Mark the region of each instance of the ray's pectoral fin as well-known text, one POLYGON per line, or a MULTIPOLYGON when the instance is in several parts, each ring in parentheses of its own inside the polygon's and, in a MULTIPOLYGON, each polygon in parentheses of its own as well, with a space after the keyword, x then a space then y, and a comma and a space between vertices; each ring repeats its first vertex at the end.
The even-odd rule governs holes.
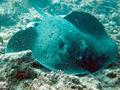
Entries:
POLYGON ((88 13, 84 12, 73 11, 73 12, 64 17, 67 21, 71 22, 77 29, 84 33, 86 33, 90 35, 94 35, 94 37, 100 37, 105 35, 106 36, 107 35, 105 31, 104 27, 97 19, 97 18, 93 16, 88 13))
POLYGON ((26 50, 30 49, 31 50, 34 44, 35 39, 36 35, 36 30, 33 28, 28 28, 25 30, 21 30, 19 31, 14 35, 13 36, 9 41, 7 45, 6 53, 7 52, 14 52, 12 51, 16 52, 19 51, 26 50))

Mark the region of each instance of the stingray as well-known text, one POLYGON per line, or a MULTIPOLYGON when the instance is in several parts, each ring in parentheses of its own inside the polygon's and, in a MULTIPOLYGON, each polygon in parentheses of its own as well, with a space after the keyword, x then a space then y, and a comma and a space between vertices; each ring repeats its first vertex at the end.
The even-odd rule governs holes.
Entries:
POLYGON ((42 16, 43 14, 44 19, 36 25, 34 27, 30 27, 25 30, 21 30, 12 36, 7 45, 6 53, 7 52, 16 52, 29 49, 32 50, 33 56, 37 62, 47 68, 54 71, 61 70, 68 74, 84 74, 98 71, 99 70, 113 62, 116 61, 116 56, 118 52, 117 46, 115 42, 108 36, 104 29, 103 25, 94 17, 87 13, 83 12, 77 12, 80 14, 73 14, 74 12, 73 13, 66 16, 65 18, 66 19, 55 16, 49 16, 47 15, 37 7, 35 5, 35 7, 42 16), (81 22, 81 20, 85 20, 85 23, 81 22), (72 21, 70 18, 68 17, 72 17, 72 21), (77 20, 79 21, 75 22, 73 22, 77 20))

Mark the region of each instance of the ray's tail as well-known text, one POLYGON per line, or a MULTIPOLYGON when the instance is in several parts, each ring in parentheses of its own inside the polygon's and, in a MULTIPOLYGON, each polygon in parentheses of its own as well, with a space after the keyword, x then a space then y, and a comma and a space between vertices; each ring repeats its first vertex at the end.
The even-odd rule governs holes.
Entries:
POLYGON ((39 14, 43 16, 43 18, 47 17, 47 16, 44 12, 40 7, 40 6, 36 4, 36 3, 31 0, 29 0, 31 5, 37 10, 39 14))

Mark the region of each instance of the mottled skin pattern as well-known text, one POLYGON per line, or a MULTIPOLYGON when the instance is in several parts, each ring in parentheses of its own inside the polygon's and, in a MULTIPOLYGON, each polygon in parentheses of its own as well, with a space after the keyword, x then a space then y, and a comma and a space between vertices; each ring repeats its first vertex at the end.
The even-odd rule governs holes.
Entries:
MULTIPOLYGON (((101 68, 102 67, 103 67, 115 61, 116 61, 116 57, 118 53, 118 48, 116 42, 111 39, 107 34, 105 30, 103 25, 97 20, 98 19, 88 13, 84 12, 81 12, 75 11, 71 13, 65 17, 64 18, 73 24, 78 30, 88 36, 85 38, 88 38, 87 41, 89 45, 89 46, 84 52, 82 58, 83 56, 82 64, 84 64, 79 66, 82 66, 84 68, 89 69, 90 72, 94 72, 101 68)), ((81 63, 80 61, 79 63, 81 63)))
MULTIPOLYGON (((91 72, 94 72, 109 64, 110 63, 115 60, 118 51, 115 42, 110 39, 106 33, 103 26, 97 20, 96 22, 97 19, 94 20, 95 17, 91 17, 94 19, 88 18, 91 23, 91 20, 97 24, 90 25, 90 22, 87 28, 86 25, 84 24, 80 24, 80 29, 77 23, 76 22, 72 23, 69 22, 71 22, 68 17, 67 20, 66 20, 62 18, 50 16, 47 16, 40 24, 33 28, 28 28, 27 30, 23 30, 18 32, 14 35, 13 36, 8 43, 7 48, 7 52, 13 52, 30 49, 32 50, 34 56, 38 62, 47 68, 54 71, 59 70, 61 70, 68 74, 83 74, 91 72), (100 28, 102 30, 96 29, 100 27, 100 28), (92 32, 90 31, 94 32, 96 33, 90 33, 92 32)), ((90 14, 86 15, 80 14, 85 18, 90 16, 88 15, 90 14)), ((74 16, 72 20, 74 21, 74 16)))

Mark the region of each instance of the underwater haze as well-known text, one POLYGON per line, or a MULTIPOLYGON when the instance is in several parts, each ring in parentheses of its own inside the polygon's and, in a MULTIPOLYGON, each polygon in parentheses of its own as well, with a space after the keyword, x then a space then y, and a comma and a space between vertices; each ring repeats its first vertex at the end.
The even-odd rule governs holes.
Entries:
MULTIPOLYGON (((48 74, 47 78, 49 78, 49 74, 53 80, 50 79, 52 83, 57 82, 56 77, 51 73, 60 74, 76 77, 81 76, 89 77, 89 75, 93 75, 101 85, 102 89, 97 90, 109 90, 109 88, 106 88, 104 83, 103 85, 102 75, 105 79, 109 84, 108 85, 110 88, 111 82, 117 83, 115 90, 119 89, 120 81, 111 81, 109 82, 108 78, 105 78, 106 73, 113 72, 113 73, 109 75, 114 77, 119 78, 120 65, 119 61, 120 57, 119 52, 120 54, 120 0, 0 0, 0 89, 4 87, 1 83, 4 81, 8 84, 5 88, 9 87, 12 90, 20 90, 18 89, 14 89, 19 86, 20 87, 22 80, 33 80, 39 77, 43 73, 48 74), (15 81, 17 83, 14 85, 15 81)), ((48 84, 56 89, 49 89, 52 90, 56 90, 58 87, 53 84, 48 84)), ((67 90, 67 88, 67 86, 64 82, 63 90, 67 90)), ((90 89, 89 84, 85 89, 79 89, 81 90, 88 90, 90 89)), ((69 90, 80 90, 77 88, 72 89, 68 89, 69 90)), ((96 90, 95 86, 91 90, 96 90)), ((34 88, 35 89, 27 89, 30 90, 38 90, 34 88)), ((115 89, 111 87, 110 90, 113 90, 115 89)), ((62 90, 60 86, 58 90, 62 90)), ((65 78, 61 78, 66 81, 65 78)), ((32 83, 35 81, 29 81, 32 83)), ((21 90, 24 90, 23 87, 21 90)), ((43 89, 39 88, 41 90, 43 89)))

